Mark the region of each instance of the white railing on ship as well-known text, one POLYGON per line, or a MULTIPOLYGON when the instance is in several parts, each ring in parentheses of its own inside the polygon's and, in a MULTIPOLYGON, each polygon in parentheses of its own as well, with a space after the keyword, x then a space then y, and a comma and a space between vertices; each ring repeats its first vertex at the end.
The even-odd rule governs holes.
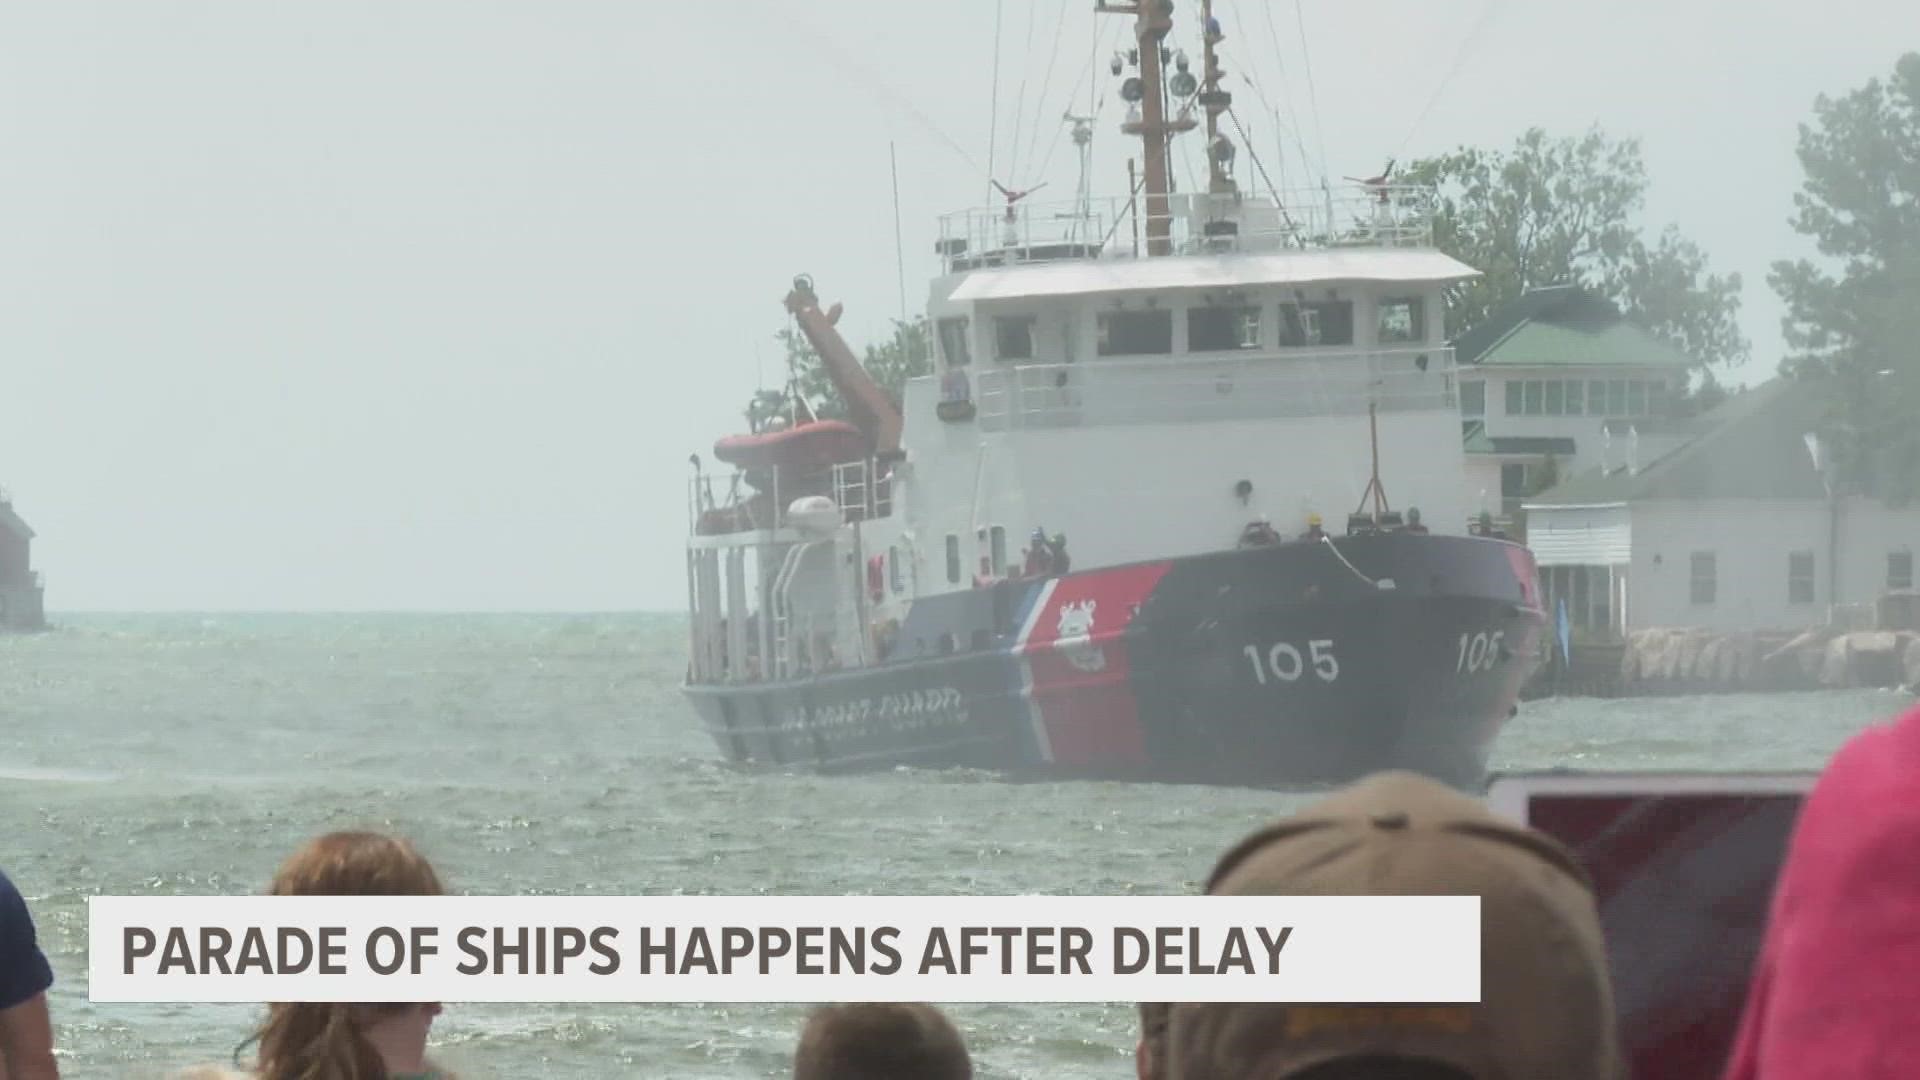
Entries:
POLYGON ((1106 359, 1066 364, 1040 364, 984 371, 975 376, 972 391, 981 430, 1287 418, 1366 414, 1371 403, 1384 413, 1458 408, 1451 350, 1446 347, 1296 355, 1213 358, 1186 357, 1143 360, 1106 359))
MULTIPOLYGON (((739 528, 723 530, 727 532, 763 531, 778 528, 787 521, 787 509, 783 493, 784 480, 779 466, 768 466, 763 472, 773 480, 766 501, 756 504, 756 490, 748 483, 745 471, 726 472, 717 477, 726 484, 725 498, 715 498, 715 475, 698 471, 689 480, 687 499, 690 535, 701 535, 701 523, 706 514, 736 515, 739 528)), ((871 458, 836 464, 831 467, 829 493, 846 524, 889 516, 892 512, 892 471, 871 458)))
POLYGON ((942 216, 938 222, 939 250, 948 272, 975 266, 1079 258, 1133 258, 1151 254, 1253 253, 1354 246, 1431 246, 1434 189, 1418 186, 1390 186, 1372 189, 1292 191, 1279 194, 1244 192, 1237 196, 1186 192, 1166 196, 1163 207, 1143 195, 1095 198, 1084 201, 1013 203, 1011 217, 1006 206, 967 209, 942 216), (1150 224, 1165 223, 1169 235, 1165 248, 1150 250, 1150 224))

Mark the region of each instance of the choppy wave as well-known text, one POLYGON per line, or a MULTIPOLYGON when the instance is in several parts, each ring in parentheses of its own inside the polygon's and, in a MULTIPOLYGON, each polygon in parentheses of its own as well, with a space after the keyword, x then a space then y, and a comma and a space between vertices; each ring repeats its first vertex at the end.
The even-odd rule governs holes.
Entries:
MULTIPOLYGON (((154 1074, 182 1064, 227 1060, 254 1013, 242 1007, 90 1006, 85 995, 85 896, 100 893, 256 891, 295 843, 323 829, 372 825, 413 835, 459 891, 490 893, 994 893, 1147 894, 1189 891, 1233 838, 1295 805, 1302 795, 1156 785, 1009 782, 988 773, 899 770, 843 779, 725 767, 678 696, 685 626, 677 616, 187 616, 64 617, 61 632, 0 650, 0 816, 22 842, 8 847, 6 868, 32 900, 59 977, 54 1004, 67 1071, 77 1076, 154 1074)), ((471 1076, 599 1077, 613 1072, 694 1077, 784 1076, 802 1011, 792 1006, 580 1006, 450 1007, 438 1028, 449 1062, 471 1076)), ((1812 768, 1848 734, 1900 705, 1882 693, 1606 702, 1571 700, 1527 705, 1495 753, 1499 768, 1812 768)), ((1134 1016, 1130 1007, 1001 1005, 957 1008, 987 1076, 1109 1077, 1129 1075, 1134 1016)))

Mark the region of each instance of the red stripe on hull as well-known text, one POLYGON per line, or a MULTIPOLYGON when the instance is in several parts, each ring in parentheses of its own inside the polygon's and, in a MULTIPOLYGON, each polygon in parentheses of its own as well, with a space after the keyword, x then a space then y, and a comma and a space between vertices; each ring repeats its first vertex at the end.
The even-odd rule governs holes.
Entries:
POLYGON ((1074 575, 1057 580, 1022 647, 1030 679, 1030 704, 1045 735, 1052 763, 1076 768, 1111 763, 1146 764, 1145 736, 1131 682, 1125 634, 1139 608, 1165 574, 1170 564, 1163 562, 1074 575))

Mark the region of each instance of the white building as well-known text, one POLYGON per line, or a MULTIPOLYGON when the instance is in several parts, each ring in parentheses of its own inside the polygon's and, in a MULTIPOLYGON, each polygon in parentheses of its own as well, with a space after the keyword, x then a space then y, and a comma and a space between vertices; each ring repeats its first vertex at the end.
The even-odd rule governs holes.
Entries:
POLYGON ((1830 497, 1810 440, 1822 404, 1804 384, 1779 379, 1737 395, 1699 420, 1704 433, 1656 458, 1631 459, 1622 452, 1525 502, 1529 545, 1536 555, 1550 607, 1565 599, 1573 626, 1627 629, 1692 626, 1721 630, 1798 630, 1824 620, 1829 604, 1871 602, 1888 590, 1914 586, 1914 550, 1920 547, 1920 508, 1895 509, 1863 496, 1830 497))
POLYGON ((1470 490, 1480 508, 1501 516, 1510 514, 1556 475, 1562 479, 1598 465, 1610 448, 1622 454, 1633 444, 1644 461, 1681 446, 1688 436, 1689 424, 1670 418, 1672 397, 1687 386, 1690 358, 1656 336, 1628 322, 1608 300, 1573 286, 1533 289, 1455 340, 1470 490))

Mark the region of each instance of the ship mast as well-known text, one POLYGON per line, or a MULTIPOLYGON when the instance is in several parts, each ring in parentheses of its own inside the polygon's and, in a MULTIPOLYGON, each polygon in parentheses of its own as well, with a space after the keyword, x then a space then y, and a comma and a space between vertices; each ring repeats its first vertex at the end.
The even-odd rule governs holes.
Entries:
POLYGON ((1136 52, 1140 75, 1123 86, 1122 97, 1140 108, 1140 119, 1129 118, 1121 127, 1124 133, 1140 136, 1143 143, 1148 249, 1150 255, 1170 254, 1171 218, 1168 199, 1170 189, 1168 147, 1170 136, 1198 126, 1191 117, 1183 115, 1174 121, 1167 120, 1163 65, 1164 40, 1172 28, 1171 0, 1136 0, 1127 4, 1102 1, 1095 4, 1098 13, 1133 15, 1135 19, 1136 52))
POLYGON ((1220 114, 1231 106, 1231 93, 1220 89, 1219 83, 1225 72, 1219 66, 1216 45, 1224 38, 1220 23, 1213 17, 1213 0, 1202 0, 1203 51, 1203 74, 1198 101, 1206 111, 1207 153, 1210 172, 1209 193, 1213 195, 1233 195, 1237 190, 1230 169, 1234 154, 1234 145, 1220 134, 1218 122, 1220 114))

